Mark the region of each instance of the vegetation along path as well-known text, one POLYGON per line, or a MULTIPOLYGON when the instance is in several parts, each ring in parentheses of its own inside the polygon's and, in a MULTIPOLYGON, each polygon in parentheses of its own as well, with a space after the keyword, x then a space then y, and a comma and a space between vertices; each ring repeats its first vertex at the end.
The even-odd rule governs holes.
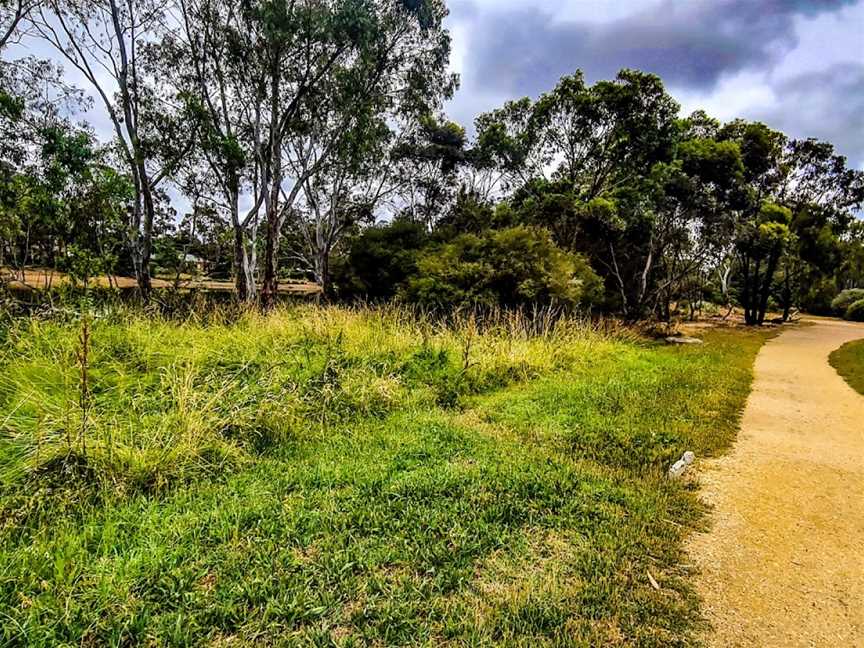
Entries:
POLYGON ((703 475, 706 496, 716 508, 711 533, 696 536, 690 549, 702 572, 700 590, 706 601, 706 612, 714 627, 713 644, 719 646, 864 646, 864 422, 864 397, 853 390, 828 363, 829 353, 848 341, 864 337, 864 325, 816 319, 807 326, 787 332, 767 343, 757 356, 753 389, 747 403, 738 441, 731 454, 712 462, 703 475))

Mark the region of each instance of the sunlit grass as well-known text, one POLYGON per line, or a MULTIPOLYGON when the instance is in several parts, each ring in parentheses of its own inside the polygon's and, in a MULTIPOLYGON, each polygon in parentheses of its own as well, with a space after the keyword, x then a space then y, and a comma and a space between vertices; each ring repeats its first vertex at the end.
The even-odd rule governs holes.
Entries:
POLYGON ((856 340, 847 343, 831 353, 829 357, 830 363, 852 388, 864 396, 864 340, 856 340))
POLYGON ((446 323, 401 309, 308 308, 246 314, 233 322, 192 318, 183 322, 119 312, 93 320, 88 374, 92 401, 81 440, 80 372, 75 353, 81 322, 20 320, 6 333, 0 382, 0 614, 3 640, 11 645, 118 644, 223 645, 510 645, 687 644, 700 619, 681 553, 682 539, 702 514, 692 486, 664 478, 667 463, 686 448, 702 456, 720 451, 731 441, 763 334, 732 331, 708 333, 704 347, 682 349, 656 345, 608 324, 501 313, 481 320, 459 315, 446 323), (663 586, 656 592, 646 579, 648 570, 663 586))

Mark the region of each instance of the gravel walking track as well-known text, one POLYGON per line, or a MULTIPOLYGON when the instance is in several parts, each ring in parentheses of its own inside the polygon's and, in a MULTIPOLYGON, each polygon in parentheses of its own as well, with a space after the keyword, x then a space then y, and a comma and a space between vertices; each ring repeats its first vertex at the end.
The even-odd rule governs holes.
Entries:
POLYGON ((864 325, 825 319, 811 319, 802 326, 785 331, 764 345, 755 362, 753 389, 747 401, 737 442, 728 455, 702 464, 699 477, 705 499, 713 506, 711 530, 693 537, 689 546, 691 558, 699 570, 698 590, 705 600, 705 612, 714 629, 704 636, 709 647, 757 646, 762 647, 827 646, 864 648, 864 397, 853 390, 828 363, 829 353, 851 339, 864 338, 864 325))

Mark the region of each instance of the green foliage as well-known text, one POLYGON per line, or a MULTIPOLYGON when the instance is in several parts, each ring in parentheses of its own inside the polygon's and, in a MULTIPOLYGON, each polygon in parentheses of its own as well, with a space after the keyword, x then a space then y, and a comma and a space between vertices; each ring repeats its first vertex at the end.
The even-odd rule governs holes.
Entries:
POLYGON ((744 172, 744 168, 741 156, 740 145, 736 142, 697 138, 683 141, 678 148, 678 155, 682 162, 682 168, 686 173, 698 177, 704 182, 711 183, 718 186, 729 186, 742 177, 744 172))
POLYGON ((435 238, 446 240, 464 233, 478 234, 486 230, 510 227, 515 224, 516 216, 508 203, 502 202, 496 205, 488 201, 479 200, 475 195, 460 191, 453 206, 435 225, 435 238))
POLYGON ((530 173, 536 171, 536 161, 532 159, 538 135, 532 116, 533 108, 531 100, 527 97, 516 101, 508 101, 502 108, 479 115, 476 120, 477 140, 474 152, 476 161, 487 167, 497 168, 509 173, 517 173, 522 169, 527 167, 530 173))
POLYGON ((18 121, 23 115, 25 104, 24 100, 20 97, 14 96, 0 87, 0 118, 14 122, 18 121))
POLYGON ((91 251, 73 244, 68 246, 63 268, 74 285, 80 283, 86 287, 90 279, 106 274, 116 260, 107 255, 101 254, 95 254, 91 251))
MULTIPOLYGON (((801 291, 798 297, 801 309, 810 313, 827 315, 843 313, 837 310, 833 307, 833 301, 837 295, 837 288, 835 280, 831 277, 816 277, 809 281, 805 289, 801 291)), ((862 291, 862 297, 864 297, 864 291, 862 291)))
MULTIPOLYGON (((384 300, 400 294, 427 306, 478 304, 517 305, 579 301, 559 272, 583 273, 582 263, 599 275, 603 293, 587 299, 630 320, 671 317, 676 303, 698 304, 706 294, 744 307, 747 322, 760 324, 770 303, 788 316, 797 308, 825 311, 837 288, 864 282, 864 228, 854 217, 864 203, 864 172, 851 169, 830 143, 810 139, 792 140, 765 124, 738 119, 722 124, 701 111, 680 119, 679 106, 656 75, 623 68, 614 79, 588 83, 579 69, 538 97, 517 99, 476 117, 474 138, 444 113, 442 103, 459 84, 447 65, 452 42, 443 22, 448 10, 441 0, 352 1, 308 4, 263 0, 224 5, 210 0, 191 0, 178 7, 178 32, 149 33, 135 91, 116 96, 138 118, 140 134, 125 140, 134 150, 120 159, 145 162, 120 173, 110 168, 113 152, 99 150, 87 129, 72 127, 37 90, 45 85, 62 94, 62 73, 49 63, 36 76, 19 77, 4 67, 0 111, 0 265, 68 267, 85 251, 112 272, 147 274, 151 252, 159 269, 181 270, 185 253, 206 259, 208 271, 226 279, 233 269, 239 298, 253 298, 255 277, 264 278, 263 301, 272 306, 279 277, 307 277, 338 298, 384 300), (518 252, 532 247, 488 232, 520 226, 547 230, 559 251, 575 257, 544 262, 533 254, 509 276, 500 257, 508 245, 518 252), (171 179, 196 208, 179 226, 164 193, 156 189, 153 207, 141 188, 171 179), (370 228, 385 210, 399 222, 370 228), (241 197, 252 193, 254 208, 243 214, 241 197)), ((82 22, 86 3, 58 4, 71 28, 56 35, 87 44, 87 56, 105 63, 106 51, 82 22)), ((134 3, 116 17, 158 22, 159 14, 134 3)), ((130 136, 124 119, 114 125, 130 136)))
POLYGON ((2 485, 0 489, 0 638, 10 645, 264 644, 601 645, 615 641, 643 645, 688 645, 702 626, 683 551, 684 537, 702 523, 703 508, 691 487, 664 477, 669 461, 688 448, 703 456, 725 449, 734 433, 763 334, 732 331, 707 333, 705 345, 682 350, 595 331, 586 323, 564 318, 548 324, 505 313, 492 320, 463 319, 448 327, 393 309, 375 311, 312 307, 248 315, 233 323, 155 320, 125 312, 93 321, 90 361, 92 396, 87 446, 67 454, 64 426, 79 424, 76 354, 79 324, 20 319, 2 346, 0 381, 2 485), (644 575, 648 568, 664 589, 656 592, 644 575))
POLYGON ((864 322, 864 299, 860 299, 851 303, 847 308, 844 315, 844 319, 859 322, 864 322))
POLYGON ((568 307, 590 304, 598 298, 600 280, 582 257, 557 248, 547 230, 518 226, 479 234, 462 234, 448 242, 431 247, 418 258, 416 276, 409 278, 401 294, 404 300, 433 308, 456 306, 513 307, 552 304, 568 307))
POLYGON ((843 315, 851 304, 860 300, 864 299, 864 288, 853 288, 841 291, 831 302, 831 307, 837 315, 843 315))
POLYGON ((380 300, 393 297, 399 287, 407 278, 415 273, 418 252, 429 242, 429 235, 424 225, 405 219, 396 219, 391 223, 366 228, 350 242, 348 254, 332 269, 337 293, 344 299, 358 299, 380 300))

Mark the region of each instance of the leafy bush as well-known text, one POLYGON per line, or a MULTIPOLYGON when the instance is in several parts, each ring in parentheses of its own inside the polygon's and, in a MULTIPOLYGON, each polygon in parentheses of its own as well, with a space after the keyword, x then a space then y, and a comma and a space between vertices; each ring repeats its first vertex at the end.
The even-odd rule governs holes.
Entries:
MULTIPOLYGON (((806 312, 815 314, 826 315, 830 315, 834 313, 835 309, 832 302, 837 297, 837 290, 836 283, 833 277, 823 277, 815 276, 808 281, 809 287, 804 291, 800 298, 800 308, 806 312)), ((842 310, 837 312, 842 315, 842 310)))
POLYGON ((457 196, 456 202, 452 207, 435 225, 435 238, 440 241, 450 240, 458 235, 466 233, 480 234, 489 229, 501 229, 514 226, 516 222, 516 215, 508 203, 502 202, 496 205, 487 201, 482 200, 473 194, 461 190, 457 196))
POLYGON ((551 303, 567 306, 594 303, 600 294, 601 281, 582 256, 566 252, 555 245, 548 231, 538 228, 519 226, 495 231, 487 231, 479 235, 463 234, 446 243, 436 246, 421 254, 417 262, 417 275, 409 279, 400 294, 404 300, 435 308, 445 306, 515 307, 551 303))
POLYGON ((860 322, 864 322, 864 298, 861 299, 850 304, 846 311, 844 316, 846 320, 860 322))
POLYGON ((831 306, 835 313, 839 315, 845 315, 848 309, 853 303, 864 299, 864 288, 854 288, 841 291, 831 302, 831 306))
POLYGON ((393 297, 399 285, 415 272, 418 251, 428 243, 428 233, 424 225, 405 219, 396 219, 392 223, 367 228, 352 241, 347 255, 342 259, 334 260, 333 278, 337 293, 343 299, 362 299, 381 300, 393 297))

